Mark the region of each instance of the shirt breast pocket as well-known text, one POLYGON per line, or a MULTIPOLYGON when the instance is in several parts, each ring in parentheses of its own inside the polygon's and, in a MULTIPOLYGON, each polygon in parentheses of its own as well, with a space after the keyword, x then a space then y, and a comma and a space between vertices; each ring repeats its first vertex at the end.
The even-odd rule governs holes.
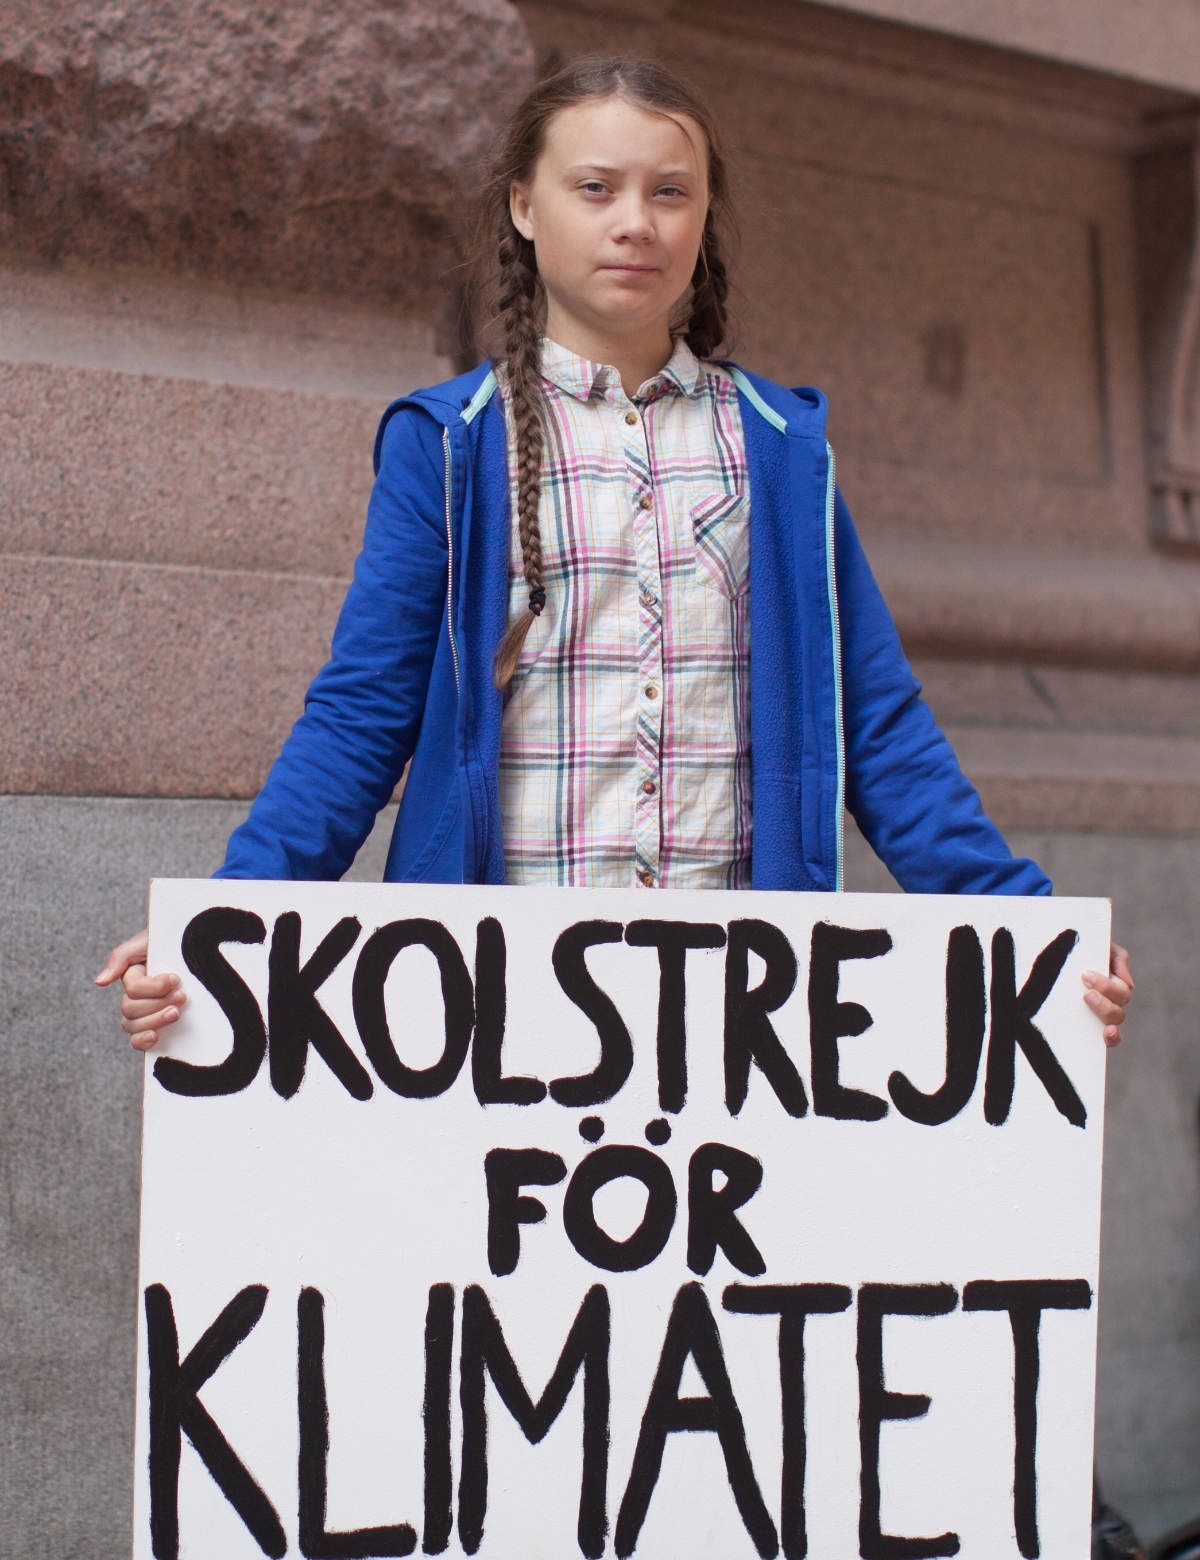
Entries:
POLYGON ((712 492, 697 495, 690 504, 697 576, 699 583, 728 598, 735 598, 746 593, 749 583, 750 539, 748 496, 742 492, 712 492))

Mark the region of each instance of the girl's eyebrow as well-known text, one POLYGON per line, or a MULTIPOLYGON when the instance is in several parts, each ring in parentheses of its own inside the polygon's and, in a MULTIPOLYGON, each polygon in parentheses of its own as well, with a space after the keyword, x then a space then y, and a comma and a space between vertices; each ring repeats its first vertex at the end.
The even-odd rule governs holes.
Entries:
MULTIPOLYGON (((564 171, 564 175, 576 175, 582 173, 621 174, 630 171, 625 167, 600 163, 584 163, 568 166, 564 171)), ((658 179, 667 180, 667 179, 678 180, 695 176, 695 170, 682 167, 655 170, 653 176, 658 179)))

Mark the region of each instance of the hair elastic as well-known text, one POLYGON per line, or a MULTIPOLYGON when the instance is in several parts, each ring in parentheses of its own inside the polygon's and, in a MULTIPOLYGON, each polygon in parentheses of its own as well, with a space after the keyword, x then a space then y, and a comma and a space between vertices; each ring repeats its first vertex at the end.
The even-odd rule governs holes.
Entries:
POLYGON ((541 585, 530 589, 529 600, 529 610, 535 617, 540 615, 546 603, 546 591, 541 585))

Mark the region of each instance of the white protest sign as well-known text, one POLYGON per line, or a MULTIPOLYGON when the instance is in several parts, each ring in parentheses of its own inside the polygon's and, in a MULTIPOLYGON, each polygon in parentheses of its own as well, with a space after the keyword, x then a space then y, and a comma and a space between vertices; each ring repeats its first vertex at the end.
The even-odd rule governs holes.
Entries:
POLYGON ((1088 1552, 1104 1052, 1099 1024, 1082 1003, 1081 970, 1107 964, 1109 905, 1090 900, 562 890, 158 880, 151 891, 152 968, 187 971, 184 1017, 147 1063, 144 1125, 134 1559, 444 1555, 516 1560, 635 1555, 643 1560, 964 1556, 1078 1560, 1088 1552))

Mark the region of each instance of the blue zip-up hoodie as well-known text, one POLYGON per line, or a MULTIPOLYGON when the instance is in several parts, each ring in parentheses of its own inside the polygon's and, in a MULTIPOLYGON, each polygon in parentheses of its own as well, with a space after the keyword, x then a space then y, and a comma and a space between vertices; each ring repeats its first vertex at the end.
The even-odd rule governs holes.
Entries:
MULTIPOLYGON (((332 880, 343 874, 406 766, 410 766, 386 866, 387 881, 504 882, 498 791, 502 701, 492 682, 492 658, 508 613, 509 495, 503 411, 487 366, 392 403, 381 424, 363 549, 334 636, 330 660, 311 685, 305 707, 243 825, 232 836, 219 877, 332 880)), ((790 391, 729 365, 739 387, 750 487, 752 882, 756 889, 826 890, 842 887, 842 802, 902 886, 910 891, 1047 894, 1051 884, 1032 861, 1013 858, 924 704, 836 486, 820 391, 790 391)))

